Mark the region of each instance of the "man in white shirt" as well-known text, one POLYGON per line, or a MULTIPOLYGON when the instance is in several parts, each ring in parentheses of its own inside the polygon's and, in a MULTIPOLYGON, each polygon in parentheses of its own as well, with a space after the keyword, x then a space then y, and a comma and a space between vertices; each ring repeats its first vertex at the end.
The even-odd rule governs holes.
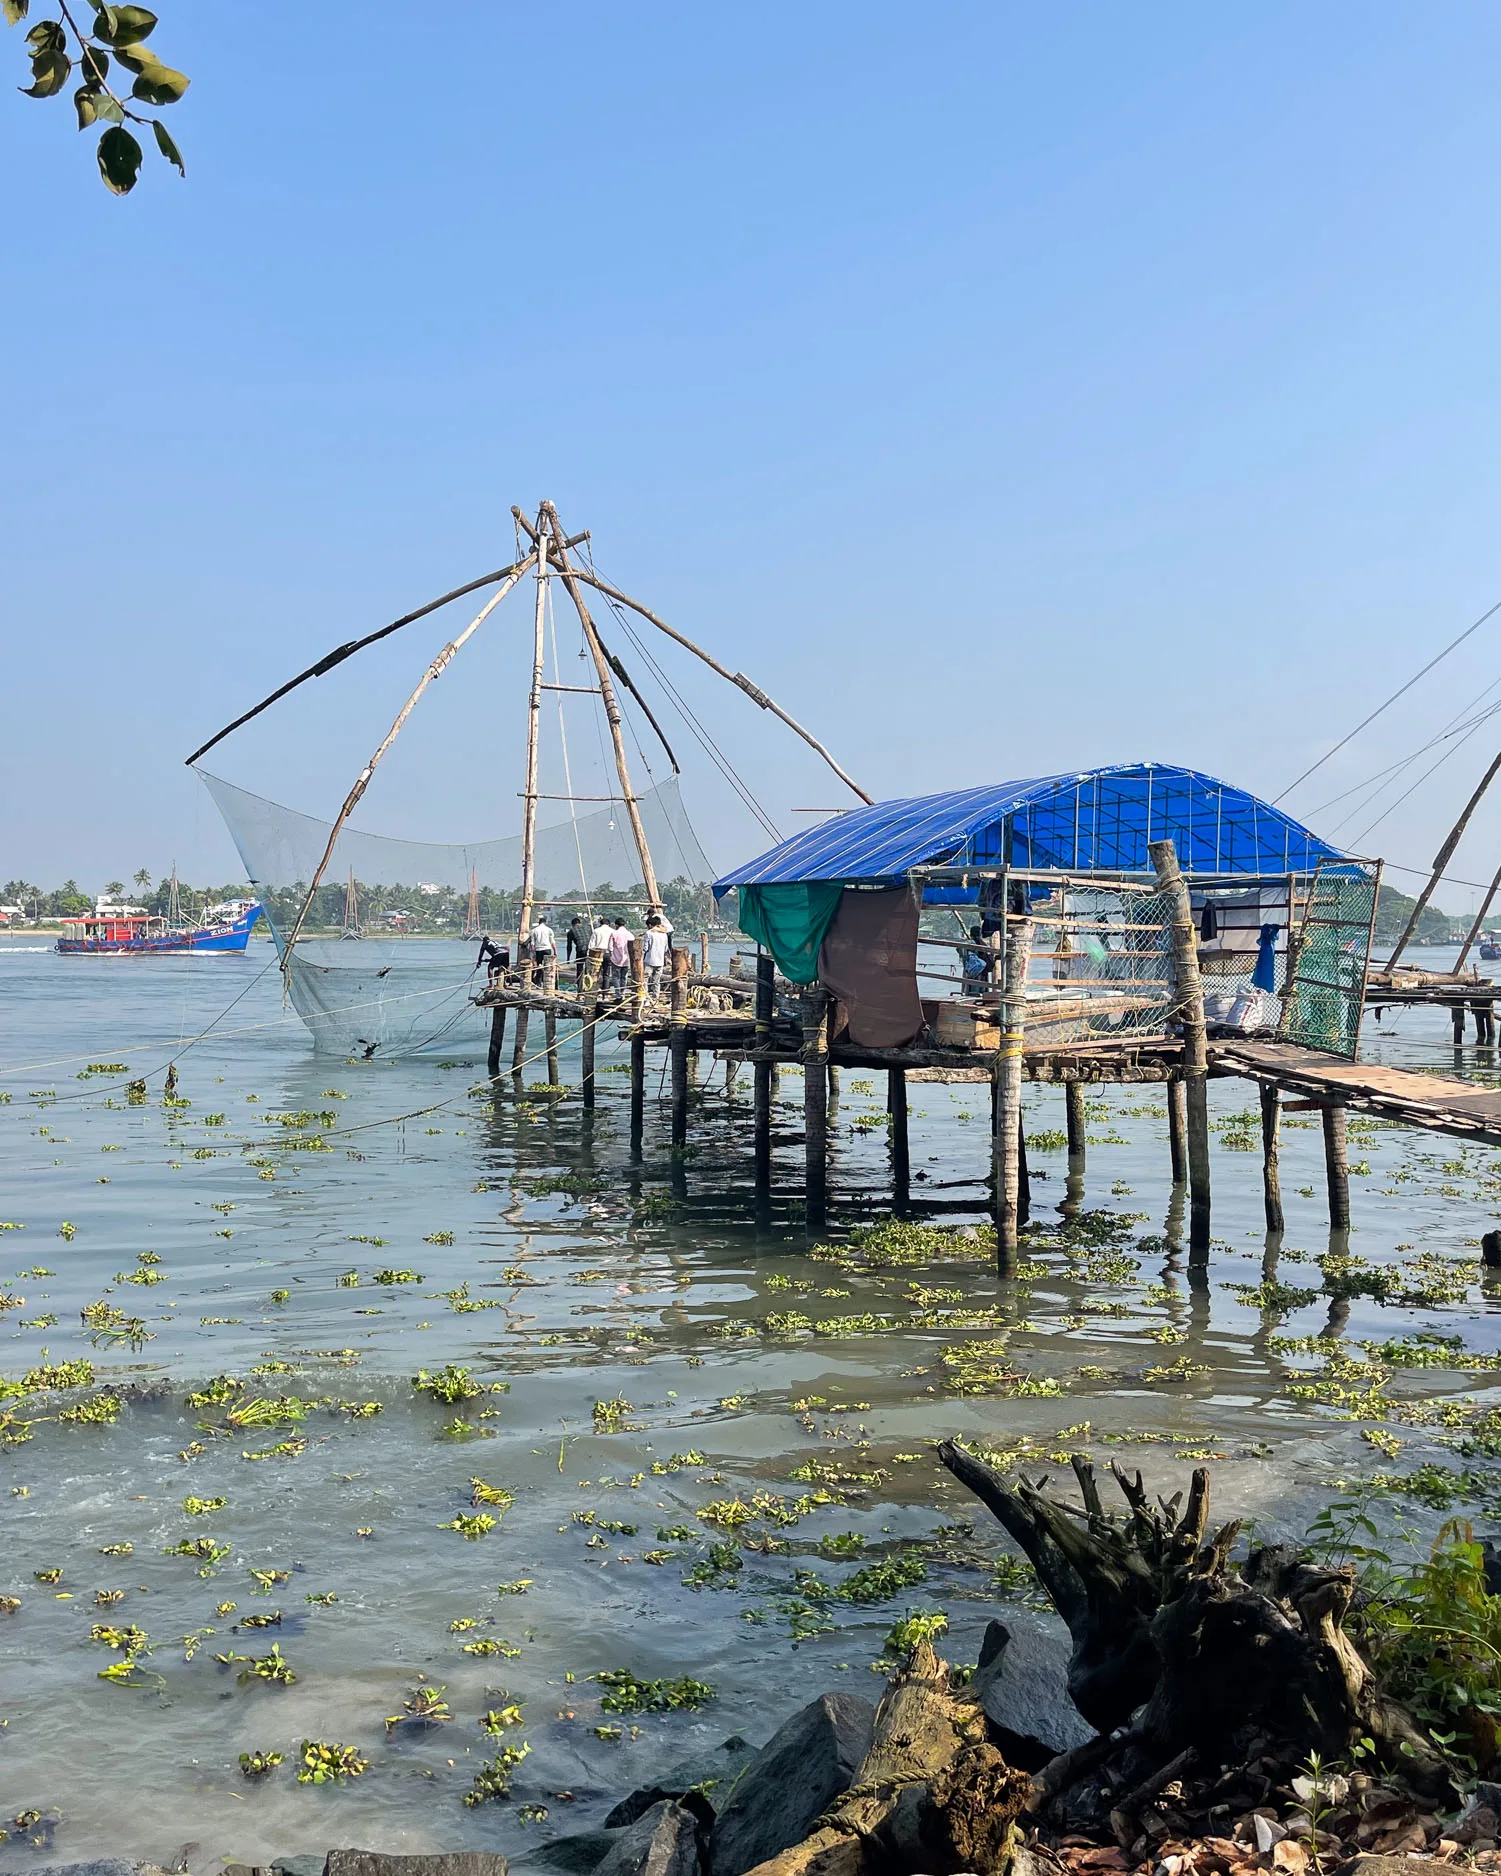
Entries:
POLYGON ((606 988, 605 973, 608 967, 607 951, 611 928, 609 919, 600 913, 588 938, 588 951, 585 978, 585 987, 592 990, 597 987, 606 988))
POLYGON ((540 972, 556 959, 556 939, 544 913, 531 928, 530 938, 532 959, 540 972))
POLYGON ((668 950, 668 935, 660 916, 653 914, 648 917, 643 942, 643 962, 645 970, 648 999, 656 999, 660 996, 661 983, 668 950))

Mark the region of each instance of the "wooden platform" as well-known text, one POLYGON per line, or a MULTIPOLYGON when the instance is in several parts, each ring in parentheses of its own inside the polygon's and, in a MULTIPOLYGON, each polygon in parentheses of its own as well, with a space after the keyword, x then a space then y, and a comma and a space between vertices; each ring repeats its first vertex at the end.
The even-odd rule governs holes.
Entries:
POLYGON ((1213 1041, 1209 1045, 1211 1073, 1247 1077, 1321 1104, 1335 1103, 1395 1121, 1472 1140, 1501 1145, 1501 1089, 1485 1090, 1473 1084, 1375 1064, 1352 1063, 1317 1052, 1273 1042, 1213 1041))

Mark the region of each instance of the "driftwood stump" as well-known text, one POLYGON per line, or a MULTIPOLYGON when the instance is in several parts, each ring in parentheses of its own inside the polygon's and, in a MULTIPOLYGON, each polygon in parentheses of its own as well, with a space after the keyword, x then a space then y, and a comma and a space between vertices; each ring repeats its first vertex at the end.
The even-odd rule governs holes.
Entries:
POLYGON ((1208 1539, 1209 1474, 1198 1469, 1187 1494, 1150 1505, 1140 1479, 1111 1467, 1125 1502, 1124 1515, 1104 1510, 1091 1464, 1075 1457, 1082 1507, 1052 1499, 1037 1483, 1010 1481, 950 1441, 938 1448, 946 1467, 984 1502, 1026 1554, 1074 1641, 1067 1686, 1076 1707, 1101 1736, 1056 1760, 1040 1774, 1034 1809, 1069 1827, 1110 1827, 1123 1846, 1136 1839, 1139 1812, 1170 1785, 1176 1794, 1191 1782, 1209 1804, 1227 1795, 1226 1779, 1285 1780, 1314 1753, 1336 1760, 1367 1735, 1416 1790, 1436 1802, 1454 1794, 1451 1776, 1439 1751, 1404 1710, 1381 1695, 1369 1668, 1341 1626, 1356 1586, 1354 1569, 1320 1566, 1290 1549, 1256 1549, 1239 1568, 1230 1561, 1239 1526, 1231 1522, 1208 1539))
POLYGON ((978 1876, 1000 1876, 1010 1858, 1014 1822, 1033 1796, 1031 1779, 1011 1767, 986 1739, 985 1717, 972 1697, 953 1688, 949 1667, 922 1641, 879 1704, 871 1748, 852 1786, 832 1806, 811 1836, 750 1872, 750 1876, 874 1876, 885 1871, 976 1872, 978 1876))

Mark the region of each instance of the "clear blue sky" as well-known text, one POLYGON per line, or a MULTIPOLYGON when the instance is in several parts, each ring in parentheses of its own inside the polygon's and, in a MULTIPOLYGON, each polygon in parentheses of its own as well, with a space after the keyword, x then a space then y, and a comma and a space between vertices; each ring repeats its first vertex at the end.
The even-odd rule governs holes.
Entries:
MULTIPOLYGON (((231 877, 234 854, 181 758, 210 731, 323 650, 510 556, 509 504, 552 497, 572 527, 590 526, 601 569, 756 679, 823 734, 868 789, 885 796, 1148 756, 1204 767, 1271 795, 1500 593, 1498 367, 1501 16, 1491 4, 970 5, 444 7, 160 0, 160 48, 195 80, 175 119, 188 181, 154 160, 132 199, 107 198, 67 106, 0 97, 7 367, 0 382, 0 615, 5 639, 0 875, 98 883, 143 865, 231 877)), ((506 610, 436 690, 367 801, 366 826, 444 838, 516 827, 526 606, 506 610)), ((232 779, 314 811, 330 811, 448 625, 450 614, 308 688, 303 700, 215 753, 232 779)), ((1423 739, 1501 672, 1501 618, 1292 802, 1306 812, 1423 739)), ((689 677, 689 691, 776 818, 846 797, 743 697, 689 677)), ((1492 747, 1489 725, 1365 843, 1407 863, 1425 859, 1492 747)), ((685 759, 689 800, 712 859, 725 865, 766 843, 701 761, 685 759)), ((1501 791, 1455 870, 1488 877, 1501 847, 1501 791)), ((0 36, 7 79, 24 80, 15 34, 0 36)))

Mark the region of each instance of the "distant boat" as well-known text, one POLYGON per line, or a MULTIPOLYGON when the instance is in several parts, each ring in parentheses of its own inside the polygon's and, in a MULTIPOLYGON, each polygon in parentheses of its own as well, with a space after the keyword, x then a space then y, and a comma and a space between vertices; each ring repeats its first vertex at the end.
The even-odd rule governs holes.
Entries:
POLYGON ((1496 961, 1501 960, 1501 940, 1494 933, 1486 933, 1482 937, 1478 947, 1480 958, 1484 961, 1496 961))
POLYGON ((99 903, 92 913, 62 921, 68 933, 57 940, 56 951, 68 955, 133 954, 244 953, 252 929, 264 910, 257 900, 232 900, 207 908, 196 926, 174 926, 171 921, 137 907, 99 903))

